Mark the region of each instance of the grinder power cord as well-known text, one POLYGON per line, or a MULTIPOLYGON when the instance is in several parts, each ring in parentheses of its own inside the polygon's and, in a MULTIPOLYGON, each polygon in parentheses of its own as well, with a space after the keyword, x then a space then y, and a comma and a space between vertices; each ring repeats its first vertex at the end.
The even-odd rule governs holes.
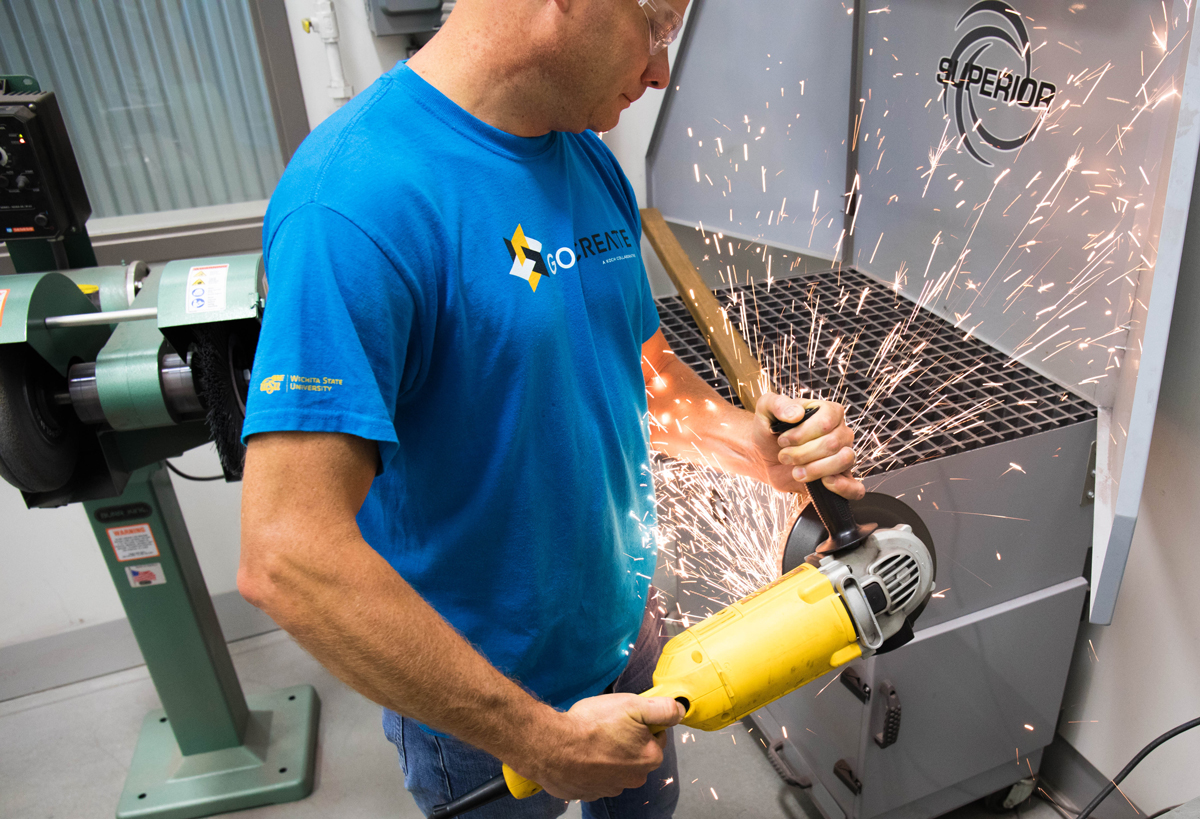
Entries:
MULTIPOLYGON (((671 639, 665 646, 646 697, 673 697, 686 708, 681 724, 707 731, 717 731, 850 661, 895 649, 912 638, 912 623, 933 593, 935 569, 931 542, 915 514, 908 510, 908 520, 883 528, 876 522, 858 524, 851 503, 829 491, 819 480, 807 484, 824 536, 803 562, 772 583, 734 603, 671 639), (914 532, 914 523, 923 531, 925 540, 914 532)), ((433 817, 456 817, 509 794, 521 800, 542 789, 504 764, 502 773, 460 798, 434 808, 433 817)), ((812 535, 816 527, 809 518, 801 517, 788 535, 789 550, 812 535)), ((778 436, 814 415, 814 407, 796 425, 778 421, 771 428, 778 436)), ((885 730, 896 734, 899 722, 891 721, 885 730)))
POLYGON ((1122 770, 1105 785, 1097 795, 1078 815, 1075 819, 1087 819, 1093 812, 1112 792, 1139 763, 1154 750, 1165 742, 1177 735, 1200 725, 1200 717, 1181 724, 1159 736, 1138 752, 1122 770))

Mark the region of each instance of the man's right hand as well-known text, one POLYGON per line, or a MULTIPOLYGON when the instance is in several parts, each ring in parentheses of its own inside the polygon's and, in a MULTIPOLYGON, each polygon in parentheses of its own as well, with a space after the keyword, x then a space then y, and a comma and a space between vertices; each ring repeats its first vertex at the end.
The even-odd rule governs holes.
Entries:
POLYGON ((679 703, 668 697, 647 698, 631 694, 608 694, 581 700, 565 713, 557 713, 554 726, 544 737, 534 758, 509 763, 514 770, 538 783, 544 790, 561 799, 590 801, 619 795, 623 790, 643 786, 649 774, 662 764, 666 732, 651 733, 650 726, 673 726, 681 720, 685 712, 679 703))
POLYGON ((537 700, 497 670, 428 605, 362 537, 355 520, 375 476, 376 444, 352 436, 330 433, 284 432, 253 435, 248 448, 243 493, 241 562, 238 589, 252 603, 265 610, 309 652, 344 681, 379 704, 459 738, 508 762, 514 769, 562 799, 595 799, 641 785, 662 760, 661 743, 646 726, 675 725, 682 717, 682 708, 670 698, 645 698, 625 693, 588 698, 564 714, 537 700))

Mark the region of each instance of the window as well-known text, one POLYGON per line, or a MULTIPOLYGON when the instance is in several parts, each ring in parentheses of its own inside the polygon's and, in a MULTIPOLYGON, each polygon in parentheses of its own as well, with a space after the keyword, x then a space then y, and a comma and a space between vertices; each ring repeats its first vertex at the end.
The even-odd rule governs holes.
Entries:
POLYGON ((29 74, 58 96, 92 203, 93 219, 234 204, 268 199, 285 165, 278 101, 272 95, 277 79, 266 72, 260 50, 266 33, 286 40, 286 55, 292 55, 285 21, 281 31, 263 32, 263 14, 282 13, 282 0, 90 0, 84 4, 67 0, 6 0, 0 4, 0 74, 29 74))

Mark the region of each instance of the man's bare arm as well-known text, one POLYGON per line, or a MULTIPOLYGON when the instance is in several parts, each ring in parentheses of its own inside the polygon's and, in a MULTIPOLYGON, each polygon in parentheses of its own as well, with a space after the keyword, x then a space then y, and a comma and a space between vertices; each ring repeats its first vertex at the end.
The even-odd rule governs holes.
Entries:
POLYGON ((849 472, 854 463, 853 434, 845 425, 843 407, 832 402, 812 400, 796 401, 769 392, 762 396, 754 414, 734 407, 673 354, 661 330, 643 344, 643 373, 646 381, 649 409, 656 421, 651 430, 652 444, 665 454, 760 480, 784 491, 800 492, 808 481, 820 479, 833 491, 849 498, 861 498, 866 489, 849 472), (820 404, 820 410, 813 418, 780 437, 770 432, 770 421, 776 418, 796 422, 808 406, 820 404))
POLYGON ((337 677, 376 702, 492 753, 563 798, 593 798, 641 784, 662 756, 644 725, 676 723, 680 711, 674 702, 621 695, 585 699, 565 715, 539 702, 494 668, 406 583, 364 540, 355 519, 375 476, 376 444, 345 434, 285 432, 252 436, 247 454, 242 506, 242 555, 237 584, 244 597, 267 613, 337 677))

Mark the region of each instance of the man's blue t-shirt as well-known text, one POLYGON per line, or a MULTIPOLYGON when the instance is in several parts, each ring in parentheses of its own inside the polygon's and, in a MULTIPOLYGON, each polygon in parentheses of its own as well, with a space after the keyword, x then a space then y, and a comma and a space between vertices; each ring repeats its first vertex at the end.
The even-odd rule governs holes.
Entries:
POLYGON ((640 254, 640 221, 631 188, 611 153, 594 134, 551 133, 539 138, 519 138, 478 121, 401 63, 316 129, 292 158, 273 196, 263 228, 269 295, 253 372, 244 436, 280 429, 347 433, 377 442, 382 467, 357 518, 363 537, 416 590, 494 664, 544 700, 561 708, 599 692, 619 674, 636 637, 655 561, 653 484, 648 462, 647 408, 639 348, 659 326, 640 254))

